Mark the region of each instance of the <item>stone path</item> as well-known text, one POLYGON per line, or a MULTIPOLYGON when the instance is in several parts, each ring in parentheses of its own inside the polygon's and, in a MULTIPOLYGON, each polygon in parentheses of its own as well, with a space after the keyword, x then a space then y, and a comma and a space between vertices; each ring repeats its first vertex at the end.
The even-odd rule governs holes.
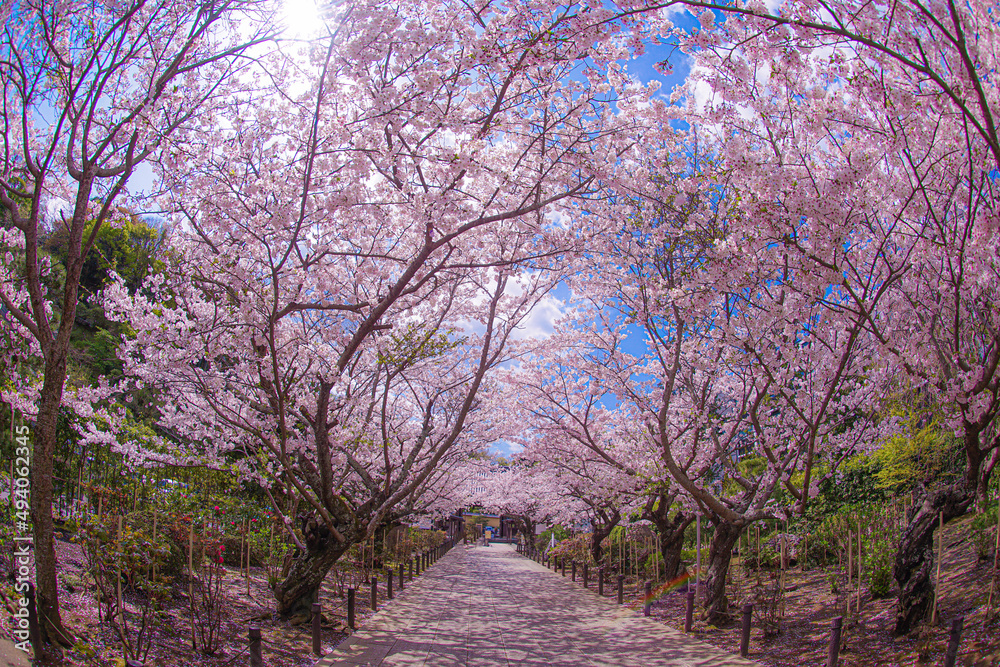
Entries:
POLYGON ((505 545, 465 547, 458 545, 406 588, 405 592, 370 619, 363 628, 318 662, 315 667, 345 667, 351 665, 380 665, 388 667, 517 666, 531 667, 650 666, 748 667, 757 664, 708 646, 639 614, 634 610, 617 606, 612 598, 599 599, 594 589, 589 590, 516 553, 515 548, 505 545))

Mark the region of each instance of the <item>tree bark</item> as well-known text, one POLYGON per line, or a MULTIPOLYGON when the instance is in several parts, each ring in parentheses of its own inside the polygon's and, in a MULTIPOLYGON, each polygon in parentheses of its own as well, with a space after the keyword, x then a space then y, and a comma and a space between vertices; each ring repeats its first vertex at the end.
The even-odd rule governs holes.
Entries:
POLYGON ((533 551, 535 538, 535 522, 523 515, 519 517, 520 522, 519 529, 524 539, 526 545, 533 551))
POLYGON ((678 511, 672 519, 654 522, 660 534, 660 542, 661 554, 665 567, 665 576, 668 581, 680 575, 682 567, 681 556, 686 529, 695 519, 694 514, 686 514, 682 511, 678 511))
POLYGON ((720 627, 729 624, 735 619, 729 612, 728 599, 726 595, 726 580, 731 561, 732 551, 742 532, 743 528, 727 521, 716 519, 714 522, 715 532, 710 545, 707 568, 704 584, 707 590, 706 610, 701 617, 709 623, 720 627))
POLYGON ((943 513, 945 522, 965 514, 975 500, 975 487, 970 488, 964 480, 952 486, 925 494, 922 502, 911 509, 908 518, 908 524, 902 536, 895 559, 894 576, 900 589, 897 600, 895 635, 907 634, 926 616, 934 589, 931 579, 934 561, 933 545, 935 528, 939 525, 939 513, 943 513))
POLYGON ((39 402, 38 418, 35 427, 31 473, 31 497, 30 501, 35 565, 35 584, 36 602, 43 644, 73 646, 73 635, 63 626, 59 608, 52 513, 53 491, 53 460, 56 447, 58 420, 66 374, 66 352, 54 343, 46 356, 45 374, 39 402))
POLYGON ((603 510, 598 510, 597 514, 601 520, 600 522, 592 521, 592 530, 590 542, 590 551, 595 563, 599 565, 602 561, 603 555, 603 549, 602 542, 606 539, 621 520, 621 514, 616 508, 609 513, 603 510))
POLYGON ((293 557, 287 576, 275 586, 274 591, 278 614, 284 619, 311 617, 311 605, 318 600, 318 592, 327 574, 333 565, 352 544, 350 539, 340 542, 334 538, 323 523, 311 516, 302 519, 305 542, 307 549, 293 557))
POLYGON ((670 518, 670 508, 677 494, 661 491, 649 497, 643 511, 642 518, 649 520, 655 525, 660 537, 661 556, 665 565, 665 576, 668 581, 680 575, 681 565, 681 555, 686 528, 695 520, 695 515, 678 510, 674 517, 670 518))

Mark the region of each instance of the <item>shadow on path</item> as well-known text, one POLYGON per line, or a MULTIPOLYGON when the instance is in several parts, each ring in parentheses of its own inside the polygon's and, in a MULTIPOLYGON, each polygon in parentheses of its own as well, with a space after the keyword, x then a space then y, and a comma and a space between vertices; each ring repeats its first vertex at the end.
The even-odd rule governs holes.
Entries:
POLYGON ((747 667, 756 664, 711 647, 604 598, 520 555, 508 544, 488 547, 455 547, 344 643, 317 663, 316 667, 341 667, 349 665, 375 665, 399 667, 515 666, 536 667, 634 666, 747 667))

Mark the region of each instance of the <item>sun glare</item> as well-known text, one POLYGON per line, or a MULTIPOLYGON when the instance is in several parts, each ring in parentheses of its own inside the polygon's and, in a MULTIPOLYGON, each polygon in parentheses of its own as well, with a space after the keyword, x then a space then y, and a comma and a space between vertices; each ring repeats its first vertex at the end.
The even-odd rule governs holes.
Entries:
POLYGON ((322 20, 319 9, 315 0, 283 0, 282 23, 286 33, 289 37, 306 38, 316 35, 322 28, 322 20))

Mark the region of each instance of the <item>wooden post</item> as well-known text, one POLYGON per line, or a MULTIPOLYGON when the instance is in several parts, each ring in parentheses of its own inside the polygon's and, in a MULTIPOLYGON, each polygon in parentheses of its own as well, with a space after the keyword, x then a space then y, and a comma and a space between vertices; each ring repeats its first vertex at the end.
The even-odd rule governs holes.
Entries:
POLYGON ((377 578, 373 576, 371 580, 371 608, 373 612, 378 610, 377 585, 377 578))
POLYGON ((598 570, 598 595, 602 598, 604 595, 604 576, 605 568, 601 566, 598 570))
POLYGON ((838 616, 831 620, 831 632, 828 649, 827 667, 837 667, 839 660, 839 654, 841 642, 843 616, 838 616))
POLYGON ((393 583, 394 575, 392 567, 387 568, 387 587, 386 596, 387 600, 393 600, 393 583))
POLYGON ((347 596, 348 627, 352 629, 356 629, 355 621, 356 615, 355 589, 348 587, 347 596))
POLYGON ((583 570, 582 574, 583 578, 583 588, 589 588, 589 574, 588 563, 584 561, 583 566, 583 570))
POLYGON ((263 661, 261 647, 261 630, 259 626, 255 625, 249 625, 249 641, 250 667, 263 667, 263 661))
POLYGON ((617 603, 621 606, 623 603, 624 581, 625 576, 620 573, 617 577, 617 603))
MULTIPOLYGON (((687 591, 686 598, 685 632, 691 632, 693 624, 693 611, 695 595, 694 589, 689 587, 687 591)), ((748 542, 749 540, 749 534, 748 536, 748 542)))
POLYGON ((311 627, 312 635, 312 650, 315 655, 322 655, 321 638, 321 623, 322 619, 320 603, 313 603, 311 608, 312 614, 312 623, 311 627))
POLYGON ((748 603, 743 606, 742 620, 740 654, 743 658, 748 657, 753 605, 748 603))
POLYGON ((651 612, 652 594, 652 582, 647 580, 644 586, 644 606, 643 613, 645 617, 649 617, 651 612))
POLYGON ((398 582, 400 592, 404 591, 404 566, 400 563, 399 570, 399 584, 398 582))
POLYGON ((949 641, 944 664, 944 667, 954 667, 956 660, 964 622, 964 616, 953 619, 950 632, 949 641))

